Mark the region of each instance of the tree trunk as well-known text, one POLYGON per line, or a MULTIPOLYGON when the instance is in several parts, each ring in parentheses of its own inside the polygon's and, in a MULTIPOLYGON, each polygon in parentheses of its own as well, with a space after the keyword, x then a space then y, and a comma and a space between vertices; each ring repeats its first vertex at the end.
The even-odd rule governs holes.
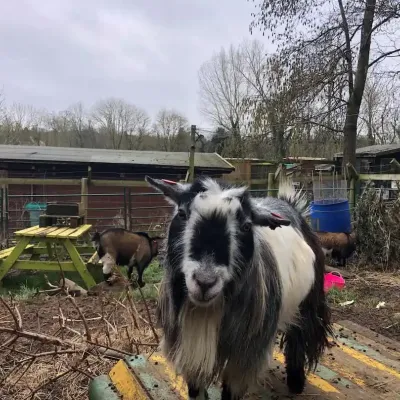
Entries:
POLYGON ((347 106, 345 123, 344 128, 344 140, 343 163, 342 165, 343 173, 346 173, 346 164, 349 162, 355 166, 356 158, 356 148, 357 130, 358 118, 363 95, 368 72, 371 43, 371 37, 376 5, 376 0, 367 0, 365 8, 361 33, 360 45, 354 87, 350 94, 347 106))

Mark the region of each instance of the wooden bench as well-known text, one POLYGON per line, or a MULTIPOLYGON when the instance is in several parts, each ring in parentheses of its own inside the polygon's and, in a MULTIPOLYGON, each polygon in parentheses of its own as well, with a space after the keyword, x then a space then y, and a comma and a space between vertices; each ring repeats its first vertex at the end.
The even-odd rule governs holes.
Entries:
MULTIPOLYGON (((16 246, 5 249, 1 251, 0 252, 0 260, 7 258, 15 248, 15 247, 16 246)), ((30 244, 26 246, 25 250, 31 249, 35 246, 32 244, 30 244)))

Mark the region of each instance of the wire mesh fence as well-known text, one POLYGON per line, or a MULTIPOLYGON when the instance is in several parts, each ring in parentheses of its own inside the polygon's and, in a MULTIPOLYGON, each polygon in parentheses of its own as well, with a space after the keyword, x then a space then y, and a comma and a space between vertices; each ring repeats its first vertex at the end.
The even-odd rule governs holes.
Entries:
MULTIPOLYGON (((64 185, 66 186, 36 185, 9 185, 9 189, 1 189, 0 196, 1 240, 13 237, 16 231, 38 223, 38 215, 45 212, 46 202, 81 202, 83 197, 87 196, 87 222, 93 226, 93 230, 101 231, 113 227, 120 227, 135 231, 144 231, 156 234, 164 232, 172 211, 172 207, 161 194, 149 187, 144 180, 144 175, 136 174, 133 178, 136 185, 129 184, 129 187, 114 186, 89 185, 88 194, 82 194, 80 186, 64 185)), ((314 176, 311 170, 303 169, 300 177, 294 176, 290 178, 295 189, 305 191, 309 201, 314 201, 326 197, 326 191, 332 190, 336 197, 348 198, 347 182, 338 180, 335 185, 328 186, 333 177, 328 174, 321 180, 320 176, 314 176)), ((214 177, 219 180, 230 181, 237 185, 247 185, 252 197, 276 196, 279 189, 277 181, 272 185, 268 184, 270 172, 266 169, 262 171, 258 169, 251 173, 236 174, 231 177, 227 175, 214 177)), ((391 199, 398 195, 398 186, 383 182, 376 186, 376 190, 384 191, 384 198, 391 199)), ((168 179, 176 181, 184 179, 184 177, 166 173, 150 175, 155 178, 168 179)), ((363 187, 361 183, 358 195, 362 193, 363 187)))

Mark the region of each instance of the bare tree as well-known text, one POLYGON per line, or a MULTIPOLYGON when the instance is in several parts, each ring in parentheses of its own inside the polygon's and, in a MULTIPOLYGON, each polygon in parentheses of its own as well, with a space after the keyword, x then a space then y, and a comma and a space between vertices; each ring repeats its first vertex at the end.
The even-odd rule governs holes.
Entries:
POLYGON ((400 56, 400 45, 398 31, 400 15, 400 2, 396 0, 297 0, 266 0, 257 5, 258 9, 250 28, 260 27, 277 44, 282 64, 287 65, 289 70, 298 69, 300 64, 309 66, 308 70, 313 72, 309 79, 321 91, 335 81, 339 105, 345 108, 345 118, 343 130, 344 138, 344 149, 343 166, 350 162, 355 164, 355 156, 358 120, 362 100, 369 69, 390 57, 400 56), (340 96, 345 88, 344 98, 340 96))
POLYGON ((28 139, 32 144, 39 145, 46 145, 46 137, 44 128, 45 116, 45 111, 37 109, 32 106, 18 103, 13 103, 10 107, 5 107, 3 116, 2 129, 3 143, 8 144, 20 144, 22 141, 22 135, 25 133, 29 134, 28 139))
POLYGON ((148 128, 149 120, 145 112, 139 109, 134 105, 128 103, 121 99, 110 98, 96 104, 93 111, 93 119, 100 131, 107 135, 109 139, 111 147, 114 149, 121 149, 128 142, 130 148, 135 148, 137 146, 136 142, 140 142, 140 136, 137 135, 143 135, 143 129, 148 128))
POLYGON ((71 137, 74 146, 81 147, 85 147, 85 139, 90 127, 90 122, 87 114, 82 103, 78 101, 78 103, 72 105, 66 110, 65 115, 68 121, 69 129, 71 132, 71 137))
POLYGON ((296 80, 295 74, 291 75, 289 80, 285 75, 285 71, 278 58, 267 58, 263 47, 260 43, 255 41, 250 45, 246 44, 242 47, 243 63, 242 73, 249 87, 248 94, 244 101, 246 113, 250 116, 249 121, 253 138, 262 138, 264 143, 268 144, 271 152, 270 156, 279 160, 285 156, 294 131, 292 128, 296 117, 300 111, 298 99, 300 95, 299 85, 295 84, 296 80))
POLYGON ((400 93, 399 86, 392 78, 388 78, 383 75, 377 74, 371 74, 367 81, 364 93, 364 97, 360 113, 360 131, 364 133, 367 138, 370 145, 377 144, 383 144, 392 143, 400 139, 400 120, 400 106, 399 99, 400 93))
POLYGON ((201 112, 212 124, 223 128, 234 135, 240 136, 243 132, 245 125, 244 117, 245 111, 243 107, 243 99, 249 95, 249 87, 246 79, 243 74, 244 64, 243 49, 235 47, 231 45, 228 50, 222 49, 209 60, 202 65, 199 71, 200 101, 201 112))
POLYGON ((131 150, 140 150, 143 146, 144 137, 149 133, 150 128, 151 120, 147 112, 134 106, 132 110, 131 123, 129 131, 127 131, 126 142, 127 148, 131 150))
POLYGON ((169 151, 169 152, 177 150, 177 144, 188 129, 188 122, 186 118, 177 112, 173 110, 169 110, 163 109, 157 114, 153 129, 157 137, 159 146, 163 151, 169 151))
POLYGON ((51 140, 51 145, 56 146, 65 146, 72 147, 74 142, 71 133, 71 128, 70 119, 66 110, 58 113, 50 113, 47 117, 46 122, 46 126, 50 134, 51 140))

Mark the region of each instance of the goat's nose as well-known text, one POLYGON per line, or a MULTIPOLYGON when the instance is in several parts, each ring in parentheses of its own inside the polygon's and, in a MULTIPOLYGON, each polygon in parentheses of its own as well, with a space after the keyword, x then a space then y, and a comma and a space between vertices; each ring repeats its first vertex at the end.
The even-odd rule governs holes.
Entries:
POLYGON ((203 295, 211 288, 217 283, 217 278, 215 277, 202 276, 198 274, 194 273, 193 277, 197 284, 200 288, 203 294, 203 295))

